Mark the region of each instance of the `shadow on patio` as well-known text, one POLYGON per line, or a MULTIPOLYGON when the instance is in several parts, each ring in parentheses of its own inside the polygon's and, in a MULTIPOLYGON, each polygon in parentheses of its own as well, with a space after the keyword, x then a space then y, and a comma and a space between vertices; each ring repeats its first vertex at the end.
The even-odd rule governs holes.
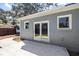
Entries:
POLYGON ((66 49, 67 48, 64 48, 59 46, 47 44, 33 41, 25 40, 22 41, 26 44, 23 46, 22 45, 22 49, 26 50, 26 51, 30 52, 39 56, 68 56, 69 55, 66 49))

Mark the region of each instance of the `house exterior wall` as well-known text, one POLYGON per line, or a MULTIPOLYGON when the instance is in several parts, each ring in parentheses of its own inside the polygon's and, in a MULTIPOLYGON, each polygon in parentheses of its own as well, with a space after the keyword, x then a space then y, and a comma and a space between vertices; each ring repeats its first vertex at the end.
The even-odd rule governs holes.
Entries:
POLYGON ((52 43, 60 45, 67 47, 67 48, 75 51, 79 51, 79 9, 75 9, 77 10, 72 10, 64 12, 53 14, 45 16, 35 18, 29 19, 25 20, 27 19, 21 21, 21 29, 20 34, 21 38, 26 39, 32 39, 33 41, 34 37, 33 39, 34 35, 34 31, 33 28, 34 30, 33 26, 34 24, 32 23, 36 22, 48 20, 49 22, 49 33, 50 37, 49 35, 50 41, 50 43, 52 43), (57 16, 68 15, 68 14, 72 14, 72 29, 70 30, 58 30, 57 27, 57 16), (25 28, 24 30, 24 23, 25 21, 29 21, 30 23, 30 27, 29 25, 30 28, 26 30, 25 28))

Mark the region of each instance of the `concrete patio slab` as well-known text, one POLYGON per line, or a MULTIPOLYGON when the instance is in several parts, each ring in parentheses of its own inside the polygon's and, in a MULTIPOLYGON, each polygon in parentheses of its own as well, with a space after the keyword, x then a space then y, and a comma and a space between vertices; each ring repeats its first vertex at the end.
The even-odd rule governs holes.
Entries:
POLYGON ((0 56, 68 56, 69 55, 66 49, 66 48, 54 45, 52 45, 41 43, 30 41, 26 40, 19 42, 15 42, 17 41, 11 40, 14 38, 5 38, 7 39, 0 40, 0 46, 3 48, 0 48, 0 56))
POLYGON ((33 41, 27 40, 22 41, 26 44, 23 46, 22 45, 22 49, 23 49, 30 52, 35 54, 39 56, 69 56, 69 54, 66 48, 64 47, 63 47, 56 45, 48 44, 40 42, 33 41))
POLYGON ((21 46, 25 45, 22 43, 24 42, 17 42, 11 39, 14 39, 12 38, 6 38, 8 39, 0 40, 0 46, 3 48, 0 48, 0 56, 36 56, 36 55, 27 51, 21 49, 21 46))

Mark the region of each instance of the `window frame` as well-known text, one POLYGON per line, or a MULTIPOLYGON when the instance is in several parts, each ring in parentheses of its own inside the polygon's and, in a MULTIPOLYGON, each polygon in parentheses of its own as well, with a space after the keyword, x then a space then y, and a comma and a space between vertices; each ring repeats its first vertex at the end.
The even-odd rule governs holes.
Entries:
MULTIPOLYGON (((28 24, 29 22, 30 21, 25 21, 24 24, 24 29, 26 29, 26 27, 25 27, 27 22, 28 24)), ((27 29, 29 29, 28 27, 27 29)))
POLYGON ((69 15, 65 15, 57 16, 57 29, 60 30, 68 30, 72 29, 72 14, 67 14, 69 15), (69 28, 59 28, 59 18, 63 18, 61 17, 69 17, 69 28))

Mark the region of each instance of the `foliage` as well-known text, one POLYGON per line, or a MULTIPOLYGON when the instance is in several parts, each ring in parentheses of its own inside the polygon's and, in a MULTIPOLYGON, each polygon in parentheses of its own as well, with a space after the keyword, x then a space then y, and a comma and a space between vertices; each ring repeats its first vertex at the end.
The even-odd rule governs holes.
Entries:
POLYGON ((3 23, 6 24, 7 24, 7 20, 3 20, 3 23))
POLYGON ((49 9, 50 6, 58 6, 57 3, 16 3, 12 5, 12 8, 13 16, 17 18, 20 17, 21 17, 35 13, 43 11, 49 9))
POLYGON ((14 19, 11 23, 12 25, 16 25, 16 21, 14 19))
POLYGON ((5 11, 4 10, 0 8, 0 21, 1 19, 3 24, 4 22, 6 24, 7 23, 5 11))
POLYGON ((49 9, 50 6, 58 6, 57 3, 13 3, 12 5, 12 9, 8 11, 4 11, 3 9, 0 9, 0 18, 3 22, 4 23, 10 22, 11 19, 11 24, 14 25, 16 25, 17 22, 16 19, 17 18, 21 17, 32 14, 43 11, 49 9))

